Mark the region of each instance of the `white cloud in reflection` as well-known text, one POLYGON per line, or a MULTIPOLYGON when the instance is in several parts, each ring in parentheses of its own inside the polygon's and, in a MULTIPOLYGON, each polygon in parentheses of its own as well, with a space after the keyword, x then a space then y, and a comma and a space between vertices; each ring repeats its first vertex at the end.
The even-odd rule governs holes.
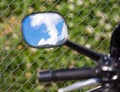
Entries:
POLYGON ((62 31, 60 36, 58 36, 58 30, 56 29, 56 25, 62 20, 64 19, 60 16, 61 15, 55 14, 51 13, 53 14, 48 13, 50 14, 46 13, 42 13, 44 14, 37 14, 33 16, 30 17, 32 21, 31 22, 31 26, 35 28, 40 26, 40 25, 44 23, 46 25, 47 29, 49 32, 48 33, 50 37, 49 39, 45 39, 45 38, 40 39, 39 43, 37 44, 40 45, 46 45, 44 44, 55 45, 60 39, 60 41, 64 39, 67 39, 67 35, 68 37, 67 33, 66 29, 67 31, 67 25, 66 27, 65 22, 62 28, 62 31))

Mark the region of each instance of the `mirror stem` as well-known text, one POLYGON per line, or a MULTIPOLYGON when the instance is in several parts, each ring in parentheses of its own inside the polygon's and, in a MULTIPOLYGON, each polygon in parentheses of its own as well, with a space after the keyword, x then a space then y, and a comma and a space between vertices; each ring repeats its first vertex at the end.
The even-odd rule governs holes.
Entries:
POLYGON ((68 40, 67 41, 65 44, 66 46, 78 52, 79 53, 83 54, 84 55, 85 55, 91 59, 95 61, 99 61, 103 55, 103 54, 98 53, 91 50, 87 48, 72 42, 68 40))

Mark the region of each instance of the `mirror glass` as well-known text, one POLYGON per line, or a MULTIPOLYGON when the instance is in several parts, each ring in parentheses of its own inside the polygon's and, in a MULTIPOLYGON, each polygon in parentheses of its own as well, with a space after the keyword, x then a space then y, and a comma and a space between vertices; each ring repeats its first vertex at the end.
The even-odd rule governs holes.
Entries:
POLYGON ((44 13, 40 13, 28 15, 23 19, 22 24, 22 30, 23 38, 27 44, 33 47, 49 47, 58 46, 64 44, 66 42, 68 35, 68 30, 67 25, 63 17, 57 13, 51 12, 46 12, 44 13))

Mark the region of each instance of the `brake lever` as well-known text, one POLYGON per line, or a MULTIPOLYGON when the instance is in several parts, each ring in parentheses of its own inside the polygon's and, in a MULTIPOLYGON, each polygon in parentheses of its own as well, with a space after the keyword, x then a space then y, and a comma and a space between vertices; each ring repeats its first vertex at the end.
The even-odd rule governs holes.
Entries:
POLYGON ((97 87, 91 89, 85 92, 100 92, 102 87, 101 86, 97 86, 97 87))
POLYGON ((93 79, 84 80, 73 84, 69 86, 64 88, 61 88, 57 91, 60 92, 68 92, 76 89, 80 89, 84 87, 92 85, 97 84, 100 82, 100 79, 96 78, 91 78, 93 79))

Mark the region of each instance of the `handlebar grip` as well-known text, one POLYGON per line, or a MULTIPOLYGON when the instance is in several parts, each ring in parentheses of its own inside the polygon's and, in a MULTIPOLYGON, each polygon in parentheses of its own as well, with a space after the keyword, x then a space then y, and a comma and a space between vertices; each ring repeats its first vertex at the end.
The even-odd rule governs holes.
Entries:
POLYGON ((51 71, 53 70, 39 72, 38 77, 39 82, 43 82, 58 81, 62 81, 67 80, 65 81, 70 80, 72 80, 85 79, 97 77, 97 74, 93 68, 78 68, 80 69, 76 68, 71 68, 73 69, 63 69, 57 70, 51 71))

